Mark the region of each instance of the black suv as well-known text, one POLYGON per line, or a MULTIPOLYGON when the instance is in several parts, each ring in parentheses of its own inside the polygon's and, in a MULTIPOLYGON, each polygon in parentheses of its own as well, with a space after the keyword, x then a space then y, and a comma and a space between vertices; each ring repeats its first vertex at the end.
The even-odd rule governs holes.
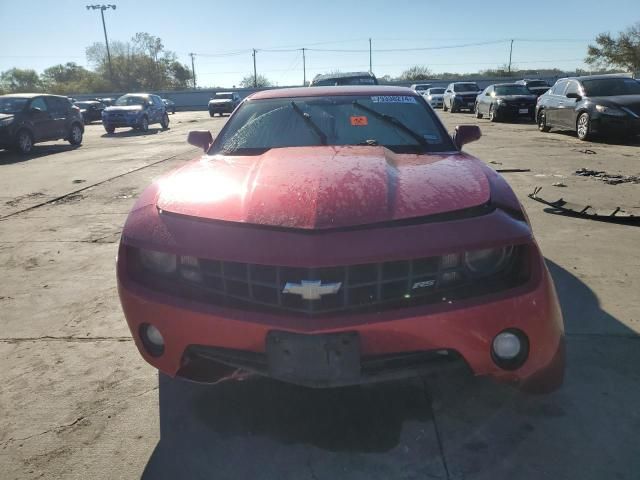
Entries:
POLYGON ((92 122, 101 120, 102 116, 102 112, 106 106, 102 102, 95 100, 88 100, 86 101, 77 101, 73 104, 79 108, 85 124, 88 124, 92 122))
POLYGON ((25 154, 31 152, 34 143, 63 139, 74 145, 81 145, 84 129, 83 120, 79 108, 73 106, 68 98, 63 96, 40 94, 10 94, 0 96, 0 148, 14 148, 25 154))
POLYGON ((480 93, 480 89, 475 82, 455 82, 448 85, 443 96, 443 110, 445 111, 449 110, 453 113, 463 109, 473 112, 475 108, 476 100, 477 95, 480 93))
POLYGON ((516 84, 523 85, 532 93, 538 97, 544 93, 549 90, 550 86, 546 81, 538 79, 523 79, 515 82, 516 84))
POLYGON ((378 85, 378 81, 374 74, 370 72, 341 72, 343 73, 323 74, 316 75, 310 84, 311 87, 322 86, 333 86, 356 85, 378 85))
POLYGON ((551 127, 575 131, 580 140, 587 140, 596 135, 633 136, 640 134, 640 82, 629 77, 606 75, 596 75, 559 79, 550 90, 538 98, 536 117, 539 130, 545 132, 549 131, 551 127))

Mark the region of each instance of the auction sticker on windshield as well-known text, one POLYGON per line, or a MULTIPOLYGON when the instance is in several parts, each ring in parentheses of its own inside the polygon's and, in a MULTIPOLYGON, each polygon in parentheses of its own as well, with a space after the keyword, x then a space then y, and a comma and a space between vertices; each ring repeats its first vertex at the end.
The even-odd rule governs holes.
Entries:
POLYGON ((365 116, 351 116, 350 118, 350 122, 352 126, 367 126, 368 124, 368 118, 365 116))
POLYGON ((413 103, 413 104, 417 103, 415 97, 411 96, 397 96, 372 96, 371 99, 373 103, 413 103))

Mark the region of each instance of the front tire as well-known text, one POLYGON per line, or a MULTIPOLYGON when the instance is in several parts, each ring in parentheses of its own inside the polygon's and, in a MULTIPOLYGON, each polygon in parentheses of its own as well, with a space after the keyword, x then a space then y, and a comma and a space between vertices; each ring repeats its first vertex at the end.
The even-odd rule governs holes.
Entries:
POLYGON ((576 124, 576 130, 578 138, 582 141, 590 140, 592 136, 591 132, 590 121, 590 115, 586 112, 584 112, 578 116, 576 124))
POLYGON ((213 111, 209 111, 209 113, 210 117, 214 117, 215 113, 213 111))
POLYGON ((494 123, 498 121, 498 116, 496 111, 494 110, 493 105, 491 105, 489 111, 489 120, 494 123))
POLYGON ((165 130, 169 128, 169 118, 167 113, 165 113, 162 118, 161 123, 160 121, 162 129, 165 130))
POLYGON ((550 127, 547 124, 546 119, 546 115, 544 112, 544 110, 540 110, 538 114, 537 121, 538 128, 540 132, 545 132, 545 133, 550 131, 550 127))
POLYGON ((147 132, 149 128, 149 122, 147 117, 145 116, 143 116, 139 126, 140 131, 145 132, 147 132))
POLYGON ((477 119, 481 119, 483 118, 483 114, 479 112, 479 106, 476 102, 475 107, 475 115, 477 119))
POLYGON ((114 133, 115 132, 115 128, 113 127, 105 127, 105 131, 110 135, 114 133))
POLYGON ((447 106, 446 105, 446 101, 443 101, 443 105, 442 106, 443 112, 447 112, 448 110, 447 106))
POLYGON ((80 145, 82 142, 83 137, 83 133, 82 129, 78 123, 72 125, 69 135, 68 140, 71 145, 80 145))
POLYGON ((32 134, 26 129, 23 129, 17 132, 16 139, 16 147, 19 153, 25 155, 31 153, 33 146, 33 142, 34 142, 32 134))
POLYGON ((453 101, 452 100, 450 107, 450 113, 455 113, 459 110, 457 109, 456 109, 453 101))

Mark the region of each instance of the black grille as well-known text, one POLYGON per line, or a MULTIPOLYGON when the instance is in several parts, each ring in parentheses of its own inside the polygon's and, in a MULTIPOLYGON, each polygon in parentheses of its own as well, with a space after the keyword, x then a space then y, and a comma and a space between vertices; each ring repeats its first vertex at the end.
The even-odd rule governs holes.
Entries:
POLYGON ((466 269, 461 261, 451 267, 450 257, 432 257, 406 260, 320 268, 272 266, 204 259, 199 260, 201 278, 197 281, 187 280, 180 272, 170 278, 164 278, 144 272, 135 260, 136 250, 130 249, 133 259, 132 277, 148 286, 174 294, 221 306, 313 316, 387 309, 466 298, 503 290, 522 284, 528 278, 523 245, 514 249, 514 254, 499 272, 489 277, 478 278, 466 269), (321 282, 324 287, 340 283, 337 293, 328 293, 315 300, 304 299, 300 294, 284 293, 287 283, 300 287, 303 281, 321 282))

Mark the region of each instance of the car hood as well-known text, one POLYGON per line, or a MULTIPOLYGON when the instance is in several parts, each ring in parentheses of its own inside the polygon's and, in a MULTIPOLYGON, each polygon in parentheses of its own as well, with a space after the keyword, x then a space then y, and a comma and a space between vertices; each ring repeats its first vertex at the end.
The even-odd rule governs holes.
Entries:
POLYGON ((640 95, 622 95, 618 96, 590 97, 588 98, 595 103, 607 106, 616 106, 631 107, 636 113, 640 111, 640 95))
POLYGON ((143 107, 140 105, 133 105, 129 106, 114 106, 106 107, 103 111, 107 113, 120 112, 138 112, 143 110, 143 107))
POLYGON ((418 155, 396 154, 383 147, 348 146, 344 147, 303 147, 272 149, 259 156, 234 157, 218 156, 204 156, 158 182, 157 207, 163 211, 207 219, 301 229, 324 229, 376 223, 437 214, 465 209, 485 204, 490 200, 490 187, 481 161, 464 154, 442 154, 418 155))

